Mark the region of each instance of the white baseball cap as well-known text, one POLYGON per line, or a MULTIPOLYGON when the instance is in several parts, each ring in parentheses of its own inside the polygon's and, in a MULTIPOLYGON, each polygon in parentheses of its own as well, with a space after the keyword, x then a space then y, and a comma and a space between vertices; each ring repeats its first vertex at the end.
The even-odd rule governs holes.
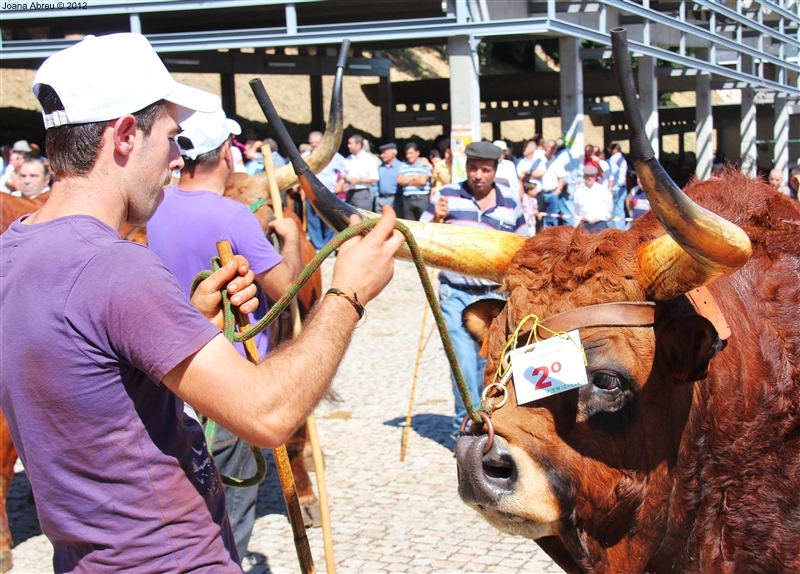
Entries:
POLYGON ((108 121, 136 112, 162 99, 186 108, 181 115, 185 119, 194 111, 211 112, 220 107, 221 103, 218 96, 178 83, 173 79, 152 47, 142 34, 121 33, 97 37, 89 35, 80 42, 49 57, 37 71, 32 90, 37 97, 42 85, 49 85, 54 89, 64 106, 63 110, 43 114, 46 129, 63 125, 108 121))
POLYGON ((241 132, 240 125, 235 121, 226 117, 224 111, 219 107, 216 111, 209 113, 197 112, 180 124, 182 131, 177 138, 182 155, 192 160, 201 155, 217 149, 232 134, 238 136, 241 132), (192 147, 183 148, 184 138, 188 139, 191 143, 192 147))
POLYGON ((507 150, 508 147, 506 141, 502 140, 497 140, 493 142, 493 146, 494 145, 498 147, 503 151, 507 150))

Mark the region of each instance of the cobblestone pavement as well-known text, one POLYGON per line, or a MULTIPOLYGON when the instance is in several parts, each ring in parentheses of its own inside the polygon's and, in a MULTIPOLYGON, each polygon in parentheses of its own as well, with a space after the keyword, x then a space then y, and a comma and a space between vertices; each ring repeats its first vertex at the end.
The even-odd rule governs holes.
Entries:
MULTIPOLYGON (((325 453, 326 474, 331 510, 336 568, 341 573, 414 572, 495 572, 554 573, 563 572, 531 540, 500 534, 460 501, 457 492, 456 466, 449 434, 453 403, 447 364, 438 336, 433 333, 422 356, 405 463, 399 460, 402 435, 406 417, 425 301, 414 266, 398 261, 393 282, 368 306, 366 323, 356 330, 350 349, 333 383, 342 402, 322 404, 316 411, 322 447, 325 453)), ((269 474, 260 487, 256 522, 244 568, 254 574, 298 573, 299 569, 276 473, 271 458, 269 474)), ((51 572, 52 547, 39 529, 33 505, 28 501, 29 486, 19 466, 9 499, 9 513, 15 545, 13 574, 51 572)), ((325 571, 321 528, 307 531, 317 571, 325 571)), ((429 310, 424 335, 434 326, 429 310)), ((326 262, 324 270, 327 284, 333 264, 326 262)))

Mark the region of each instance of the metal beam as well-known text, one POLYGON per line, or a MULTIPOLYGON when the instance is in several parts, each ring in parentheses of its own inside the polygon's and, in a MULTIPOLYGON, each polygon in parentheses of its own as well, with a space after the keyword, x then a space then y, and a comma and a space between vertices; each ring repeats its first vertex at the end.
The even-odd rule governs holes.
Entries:
MULTIPOLYGON (((662 60, 671 61, 687 67, 693 67, 706 72, 741 81, 754 86, 759 86, 800 97, 800 88, 794 86, 781 84, 776 82, 713 64, 677 54, 668 50, 629 39, 628 41, 632 52, 655 57, 662 60)), ((581 26, 571 23, 557 20, 549 22, 549 28, 553 31, 603 44, 610 45, 610 37, 606 34, 581 26)))
MULTIPOLYGON (((128 0, 124 1, 106 0, 89 0, 86 8, 74 11, 76 16, 81 17, 115 15, 135 13, 179 12, 189 10, 225 9, 249 7, 261 7, 271 5, 277 6, 286 4, 286 0, 226 0, 222 2, 213 3, 206 0, 128 0)), ((3 20, 21 20, 57 18, 62 19, 69 15, 63 8, 50 10, 18 9, 3 10, 3 20)), ((318 2, 323 0, 292 0, 296 3, 318 2)), ((53 2, 43 2, 40 4, 50 4, 53 2)), ((19 2, 27 5, 31 2, 19 2)))

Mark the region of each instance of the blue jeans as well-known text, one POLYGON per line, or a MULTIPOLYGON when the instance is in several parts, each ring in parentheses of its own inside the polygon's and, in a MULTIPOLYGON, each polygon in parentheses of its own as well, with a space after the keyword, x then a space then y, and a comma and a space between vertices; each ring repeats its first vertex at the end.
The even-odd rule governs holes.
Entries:
MULTIPOLYGON (((233 477, 248 478, 254 475, 256 471, 256 463, 248 444, 234 435, 225 428, 218 426, 215 436, 213 457, 220 474, 233 477)), ((247 554, 247 549, 254 525, 258 486, 244 488, 237 488, 225 487, 226 507, 240 560, 247 554)))
MULTIPOLYGON (((613 199, 613 206, 612 217, 617 218, 625 218, 625 200, 627 193, 627 189, 624 187, 614 187, 612 191, 613 199)), ((620 220, 609 222, 609 228, 626 229, 629 227, 629 222, 624 221, 620 220)))
POLYGON ((334 238, 336 234, 328 225, 323 222, 309 201, 306 199, 307 204, 306 215, 307 229, 311 242, 318 251, 334 238))
MULTIPOLYGON (((553 192, 541 192, 543 199, 546 213, 557 214, 559 213, 559 197, 553 192)), ((559 225, 559 218, 552 216, 545 216, 543 219, 543 227, 545 228, 554 227, 559 225)))
MULTIPOLYGON (((473 294, 444 283, 439 286, 439 301, 445 321, 461 371, 470 394, 473 405, 476 409, 480 404, 483 387, 483 379, 486 362, 486 358, 479 355, 480 346, 463 327, 462 320, 462 312, 467 306, 476 301, 489 298, 504 299, 502 295, 496 293, 480 294, 473 294)), ((452 421, 453 431, 457 432, 466 413, 466 409, 463 402, 454 377, 451 372, 451 380, 455 402, 455 416, 452 421)))

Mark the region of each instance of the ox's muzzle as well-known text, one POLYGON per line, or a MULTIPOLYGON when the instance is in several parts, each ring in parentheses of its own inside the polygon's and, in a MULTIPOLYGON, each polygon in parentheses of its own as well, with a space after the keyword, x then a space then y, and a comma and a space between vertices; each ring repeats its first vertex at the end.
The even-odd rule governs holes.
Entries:
POLYGON ((485 454, 484 452, 485 444, 488 439, 487 435, 473 436, 461 436, 456 445, 456 454, 458 470, 458 491, 463 501, 472 506, 477 505, 481 507, 496 508, 503 497, 513 493, 518 477, 517 467, 511 454, 499 441, 495 440, 485 454))
POLYGON ((459 495, 466 504, 478 510, 489 523, 505 532, 534 539, 552 535, 557 531, 557 524, 561 516, 560 506, 550 486, 549 481, 542 467, 534 462, 523 450, 508 443, 504 438, 496 436, 490 447, 484 452, 488 439, 487 435, 477 436, 461 436, 456 445, 459 495))

